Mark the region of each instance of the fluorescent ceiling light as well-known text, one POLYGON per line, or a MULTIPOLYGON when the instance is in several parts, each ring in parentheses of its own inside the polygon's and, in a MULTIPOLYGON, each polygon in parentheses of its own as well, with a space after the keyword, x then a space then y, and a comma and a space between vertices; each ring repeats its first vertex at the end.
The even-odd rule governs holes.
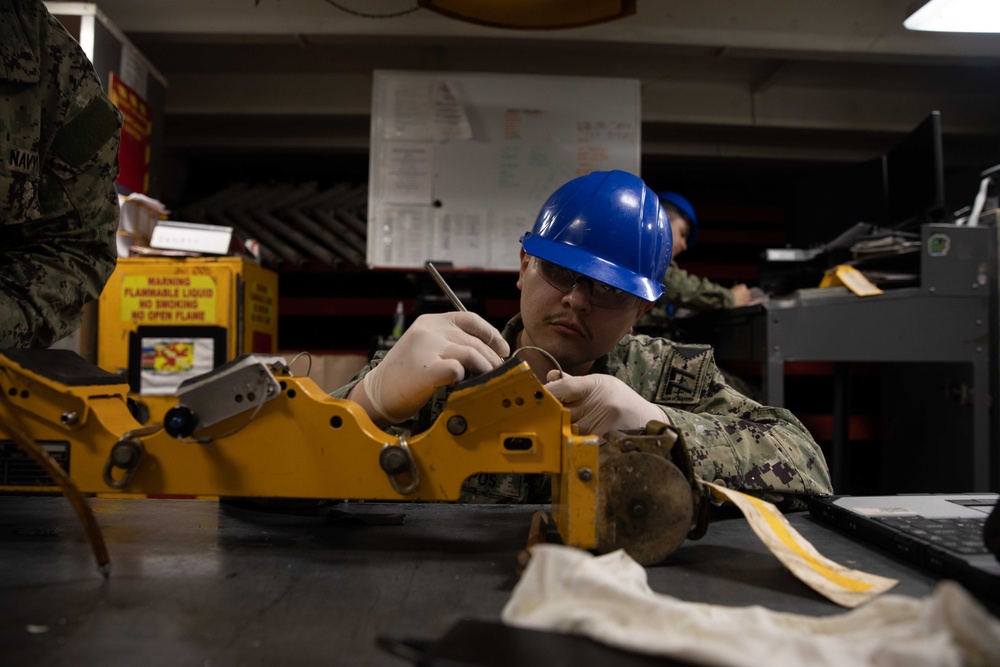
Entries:
POLYGON ((904 27, 911 30, 951 32, 1000 33, 1000 0, 931 0, 904 20, 904 27))

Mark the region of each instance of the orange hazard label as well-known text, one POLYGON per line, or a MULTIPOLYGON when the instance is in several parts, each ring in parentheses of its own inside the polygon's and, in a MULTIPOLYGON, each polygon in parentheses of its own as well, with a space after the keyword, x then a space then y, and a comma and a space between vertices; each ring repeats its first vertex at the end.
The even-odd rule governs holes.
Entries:
POLYGON ((216 324, 217 287, 213 277, 202 275, 183 276, 173 275, 147 275, 143 276, 126 276, 122 279, 121 312, 122 320, 142 324, 216 324))
POLYGON ((275 291, 271 285, 263 283, 249 283, 247 289, 248 311, 250 324, 257 327, 270 328, 275 321, 275 291))

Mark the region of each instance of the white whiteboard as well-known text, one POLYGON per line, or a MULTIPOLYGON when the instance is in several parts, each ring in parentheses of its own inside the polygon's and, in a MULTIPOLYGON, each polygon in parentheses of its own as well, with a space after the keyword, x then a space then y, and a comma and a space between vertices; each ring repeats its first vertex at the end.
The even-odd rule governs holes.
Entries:
POLYGON ((369 267, 422 268, 425 260, 450 261, 457 268, 517 270, 520 238, 531 227, 542 204, 563 183, 592 171, 617 169, 640 174, 640 89, 638 80, 625 79, 377 70, 374 74, 371 133, 367 251, 369 267))

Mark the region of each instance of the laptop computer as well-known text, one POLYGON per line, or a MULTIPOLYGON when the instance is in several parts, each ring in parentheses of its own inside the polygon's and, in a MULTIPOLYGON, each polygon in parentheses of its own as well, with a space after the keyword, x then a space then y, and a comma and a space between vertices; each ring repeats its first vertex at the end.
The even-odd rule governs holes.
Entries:
POLYGON ((809 502, 809 511, 816 518, 928 570, 941 577, 958 581, 974 594, 1000 599, 1000 512, 997 508, 999 495, 995 493, 967 493, 875 496, 838 496, 812 497, 809 502))

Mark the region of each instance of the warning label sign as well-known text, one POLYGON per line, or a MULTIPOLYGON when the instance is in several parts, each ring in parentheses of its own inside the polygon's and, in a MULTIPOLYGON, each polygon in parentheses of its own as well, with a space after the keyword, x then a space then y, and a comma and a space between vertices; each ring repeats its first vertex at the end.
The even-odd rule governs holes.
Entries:
POLYGON ((271 285, 262 283, 249 283, 247 291, 249 321, 252 326, 264 328, 270 328, 275 321, 275 291, 271 285))
POLYGON ((144 324, 215 324, 218 293, 214 277, 205 275, 180 276, 174 275, 167 276, 146 275, 142 276, 125 276, 122 280, 122 320, 144 324))

